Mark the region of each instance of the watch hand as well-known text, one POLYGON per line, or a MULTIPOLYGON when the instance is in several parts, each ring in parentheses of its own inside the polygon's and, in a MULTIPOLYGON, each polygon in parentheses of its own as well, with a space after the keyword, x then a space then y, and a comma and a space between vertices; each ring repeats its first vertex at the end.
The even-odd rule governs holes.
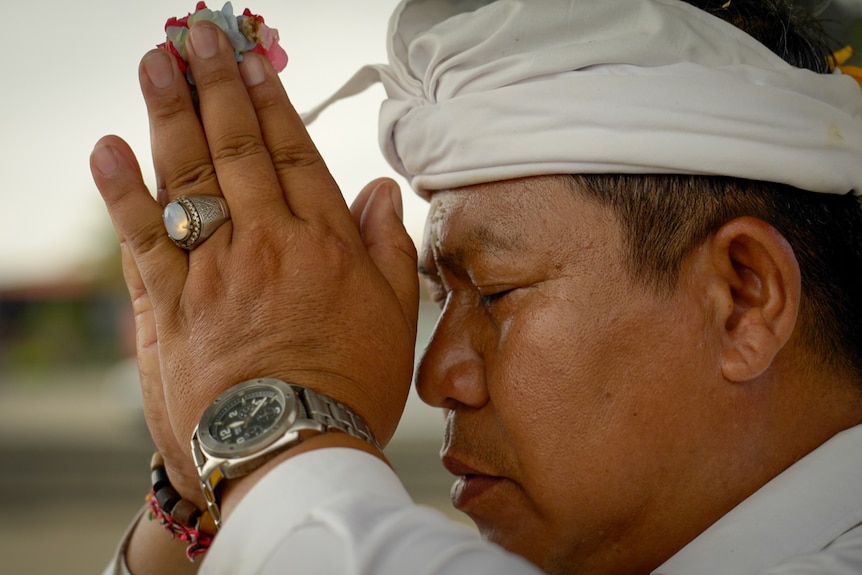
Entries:
POLYGON ((267 401, 269 398, 265 397, 261 398, 259 402, 255 404, 254 410, 240 423, 236 426, 246 426, 254 417, 261 408, 267 401))
POLYGON ((255 408, 249 416, 249 419, 253 418, 256 414, 267 401, 270 398, 266 397, 265 397, 261 399, 261 400, 256 406, 255 408))

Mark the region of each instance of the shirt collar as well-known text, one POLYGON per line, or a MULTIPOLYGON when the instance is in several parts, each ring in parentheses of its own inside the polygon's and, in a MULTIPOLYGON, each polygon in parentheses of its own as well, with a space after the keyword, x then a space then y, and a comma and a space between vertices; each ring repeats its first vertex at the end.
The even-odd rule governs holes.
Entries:
POLYGON ((657 569, 653 575, 746 575, 779 564, 793 556, 820 550, 841 535, 862 522, 862 424, 838 434, 783 472, 728 513, 657 569))

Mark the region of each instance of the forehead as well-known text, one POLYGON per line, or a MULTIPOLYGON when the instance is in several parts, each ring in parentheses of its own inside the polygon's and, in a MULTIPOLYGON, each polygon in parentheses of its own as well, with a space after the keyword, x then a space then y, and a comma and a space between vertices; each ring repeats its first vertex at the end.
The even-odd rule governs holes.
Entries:
POLYGON ((477 251, 493 251, 529 252, 539 246, 549 248, 559 243, 572 241, 572 234, 587 238, 610 222, 610 212, 577 192, 571 179, 566 176, 538 176, 477 185, 437 192, 431 198, 422 249, 422 260, 426 263, 434 259, 435 254, 445 253, 448 258, 459 259, 477 251))

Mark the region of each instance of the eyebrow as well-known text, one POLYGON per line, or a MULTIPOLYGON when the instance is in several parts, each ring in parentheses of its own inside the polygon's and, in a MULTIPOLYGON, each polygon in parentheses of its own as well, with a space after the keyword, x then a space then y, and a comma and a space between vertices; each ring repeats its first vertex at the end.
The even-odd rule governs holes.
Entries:
MULTIPOLYGON (((449 250, 444 250, 436 255, 434 267, 443 267, 450 270, 463 269, 469 254, 479 244, 484 250, 503 251, 511 251, 524 246, 521 236, 504 236, 500 234, 490 226, 482 225, 470 230, 467 234, 466 238, 453 248, 449 250)), ((438 275, 435 270, 420 263, 417 268, 419 274, 426 278, 433 279, 438 275)))

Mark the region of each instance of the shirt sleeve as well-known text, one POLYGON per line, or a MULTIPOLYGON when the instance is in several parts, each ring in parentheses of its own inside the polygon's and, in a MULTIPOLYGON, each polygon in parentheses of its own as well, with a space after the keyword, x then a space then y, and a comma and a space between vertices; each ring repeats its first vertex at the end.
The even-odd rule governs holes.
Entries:
POLYGON ((841 536, 823 549, 816 552, 808 553, 792 558, 778 566, 765 570, 757 575, 857 575, 862 573, 862 523, 841 536))
POLYGON ((102 575, 131 575, 126 564, 126 553, 131 536, 140 518, 146 510, 146 506, 144 506, 138 512, 128 526, 121 539, 117 547, 114 555, 103 571, 102 575))
POLYGON ((481 539, 475 532, 450 520, 435 510, 414 504, 391 468, 374 456, 358 450, 341 448, 329 448, 311 451, 289 459, 270 472, 243 499, 220 531, 201 566, 201 573, 209 575, 244 573, 263 575, 282 573, 377 575, 402 575, 409 572, 419 575, 489 574, 540 575, 540 571, 523 559, 481 539))

